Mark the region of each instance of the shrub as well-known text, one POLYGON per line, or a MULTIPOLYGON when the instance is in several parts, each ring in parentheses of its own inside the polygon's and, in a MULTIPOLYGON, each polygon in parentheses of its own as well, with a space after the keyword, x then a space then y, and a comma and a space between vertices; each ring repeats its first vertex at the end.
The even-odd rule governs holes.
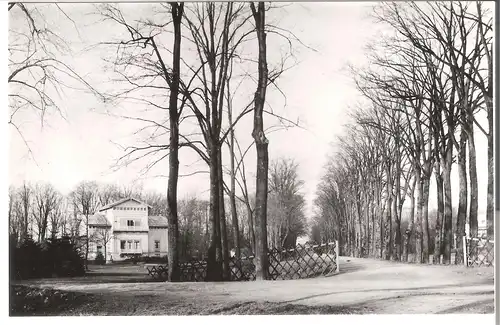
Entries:
POLYGON ((42 251, 41 246, 30 238, 28 238, 22 242, 19 247, 14 247, 12 251, 12 276, 17 279, 26 279, 40 277, 38 276, 42 270, 42 251))
POLYGON ((140 262, 142 255, 141 253, 121 253, 120 256, 121 258, 125 258, 125 261, 127 262, 131 262, 134 264, 138 264, 136 263, 140 262))
POLYGON ((48 275, 54 274, 58 276, 79 276, 85 274, 84 258, 76 247, 71 241, 69 237, 62 237, 64 238, 50 239, 45 242, 47 246, 45 253, 47 257, 46 259, 51 262, 48 267, 49 271, 48 275))
POLYGON ((163 256, 145 256, 142 260, 143 262, 148 263, 169 264, 168 263, 168 259, 167 255, 163 256))
POLYGON ((83 275, 85 272, 83 259, 78 250, 68 237, 49 239, 40 244, 35 242, 30 238, 26 239, 19 247, 11 248, 12 257, 11 262, 12 277, 18 279, 25 279, 58 276, 76 276, 83 275))
POLYGON ((103 252, 98 251, 95 258, 95 264, 98 265, 104 265, 106 262, 103 254, 101 253, 103 252))

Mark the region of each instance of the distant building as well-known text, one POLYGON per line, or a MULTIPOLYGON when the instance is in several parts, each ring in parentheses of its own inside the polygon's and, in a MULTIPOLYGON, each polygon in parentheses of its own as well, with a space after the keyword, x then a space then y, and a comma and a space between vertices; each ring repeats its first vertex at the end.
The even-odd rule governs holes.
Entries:
POLYGON ((168 225, 166 217, 162 216, 150 216, 149 211, 151 207, 147 204, 133 198, 126 198, 100 208, 98 212, 89 218, 89 259, 94 259, 99 251, 104 255, 106 253, 106 260, 118 261, 134 255, 159 256, 163 256, 167 255, 168 249, 168 225))
POLYGON ((483 237, 487 235, 487 223, 486 218, 481 217, 479 218, 478 219, 478 231, 477 235, 475 234, 470 234, 470 226, 467 222, 466 227, 466 233, 471 236, 476 237, 483 237))
POLYGON ((484 218, 479 218, 478 221, 478 237, 486 236, 487 232, 487 226, 486 219, 484 218))

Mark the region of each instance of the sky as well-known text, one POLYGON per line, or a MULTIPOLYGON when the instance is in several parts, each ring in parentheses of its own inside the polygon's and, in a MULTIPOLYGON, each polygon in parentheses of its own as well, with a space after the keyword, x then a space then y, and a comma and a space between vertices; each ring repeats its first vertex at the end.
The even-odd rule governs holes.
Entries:
MULTIPOLYGON (((329 154, 333 152, 332 141, 343 132, 348 110, 361 99, 345 69, 347 64, 361 65, 366 63, 365 47, 383 29, 369 18, 374 2, 338 3, 295 3, 276 11, 270 20, 293 32, 307 47, 295 42, 295 55, 298 62, 278 79, 279 88, 286 96, 286 100, 278 90, 271 87, 268 91, 268 103, 272 109, 288 119, 299 122, 300 126, 268 134, 270 160, 282 157, 293 159, 299 166, 299 176, 305 183, 303 191, 308 203, 307 216, 312 216, 315 192, 329 154)), ((34 182, 41 181, 50 182, 65 195, 81 180, 94 180, 121 185, 135 184, 145 189, 166 193, 168 160, 164 160, 145 176, 141 174, 142 165, 132 165, 115 171, 113 167, 123 151, 118 144, 126 146, 138 140, 131 135, 137 128, 137 124, 112 115, 143 114, 138 104, 125 103, 112 107, 104 104, 90 94, 77 90, 68 90, 59 98, 65 119, 56 114, 48 114, 43 129, 36 114, 28 112, 17 117, 22 123, 23 134, 33 154, 29 154, 26 146, 14 129, 10 128, 9 169, 10 184, 18 185, 25 181, 34 182)), ((124 31, 112 23, 100 21, 90 13, 94 10, 92 4, 59 4, 76 23, 77 29, 53 8, 47 7, 47 23, 64 38, 71 41, 74 52, 63 59, 97 87, 113 87, 110 72, 106 70, 103 58, 114 53, 109 49, 88 49, 95 43, 119 37, 124 31)), ((208 178, 205 173, 179 179, 179 197, 194 195, 208 198, 208 178)), ((478 157, 480 212, 485 210, 486 185, 486 141, 483 135, 479 134, 475 137, 478 157)), ((181 175, 206 169, 192 152, 182 149, 180 159, 180 171, 181 175)), ((237 135, 243 145, 251 142, 252 116, 246 116, 237 127, 237 135)), ((149 4, 127 4, 122 7, 133 16, 147 15, 150 11, 149 4)), ((253 149, 246 160, 249 177, 254 184, 255 154, 253 149)), ((246 84, 245 95, 235 99, 236 105, 243 106, 255 89, 246 84)), ((269 42, 270 58, 275 58, 282 43, 272 38, 269 42)), ((435 206, 434 183, 431 183, 430 206, 435 206)), ((455 168, 453 174, 453 186, 457 189, 458 183, 455 168)), ((269 117, 265 121, 266 127, 278 121, 269 117)), ((19 22, 12 20, 10 28, 19 22)))

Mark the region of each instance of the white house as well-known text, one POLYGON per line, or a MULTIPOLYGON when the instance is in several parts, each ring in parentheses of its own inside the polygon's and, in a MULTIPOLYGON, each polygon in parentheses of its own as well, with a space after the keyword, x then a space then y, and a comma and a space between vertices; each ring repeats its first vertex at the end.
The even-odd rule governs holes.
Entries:
POLYGON ((133 198, 126 198, 100 208, 98 212, 89 218, 89 236, 90 240, 89 251, 89 259, 94 259, 98 251, 107 255, 106 261, 116 261, 125 259, 129 256, 139 254, 145 256, 167 256, 168 246, 167 218, 163 216, 150 216, 149 213, 151 207, 145 203, 133 198))

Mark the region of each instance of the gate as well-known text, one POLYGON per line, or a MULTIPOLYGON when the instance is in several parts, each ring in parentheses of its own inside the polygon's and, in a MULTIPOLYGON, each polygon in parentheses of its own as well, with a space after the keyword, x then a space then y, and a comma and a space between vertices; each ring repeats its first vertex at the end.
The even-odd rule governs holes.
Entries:
POLYGON ((485 235, 481 237, 474 237, 470 238, 463 236, 464 243, 464 247, 466 259, 464 261, 465 265, 469 267, 488 266, 494 266, 494 239, 485 235))

